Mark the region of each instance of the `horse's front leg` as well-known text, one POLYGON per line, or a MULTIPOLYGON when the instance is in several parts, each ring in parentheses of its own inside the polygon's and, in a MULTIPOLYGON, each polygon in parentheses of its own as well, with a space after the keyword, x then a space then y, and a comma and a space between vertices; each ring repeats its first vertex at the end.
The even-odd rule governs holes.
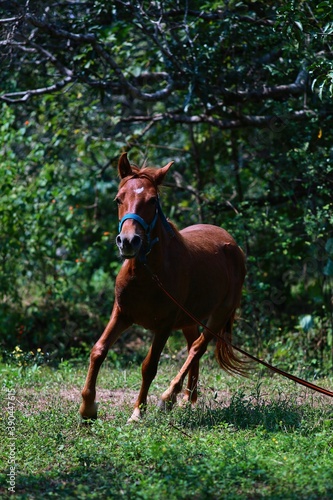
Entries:
POLYGON ((128 423, 139 421, 146 406, 148 393, 151 384, 156 375, 159 361, 162 351, 170 334, 169 330, 164 332, 155 334, 153 340, 152 344, 142 365, 142 382, 140 391, 136 402, 134 406, 134 410, 131 417, 128 419, 128 423))
POLYGON ((96 392, 96 382, 99 370, 106 356, 109 349, 116 341, 124 330, 130 326, 131 322, 122 315, 121 314, 117 304, 115 304, 109 321, 103 333, 92 349, 90 356, 90 363, 86 380, 82 393, 82 398, 83 400, 80 409, 80 414, 83 419, 97 419, 97 403, 95 402, 96 392))

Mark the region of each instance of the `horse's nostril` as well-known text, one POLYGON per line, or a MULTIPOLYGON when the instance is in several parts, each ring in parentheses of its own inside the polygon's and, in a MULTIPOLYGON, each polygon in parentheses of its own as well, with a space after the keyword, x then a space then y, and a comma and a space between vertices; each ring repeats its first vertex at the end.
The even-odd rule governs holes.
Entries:
POLYGON ((131 242, 133 247, 137 247, 140 246, 141 242, 141 240, 140 236, 136 235, 135 234, 132 240, 132 242, 131 242))
POLYGON ((127 255, 136 254, 140 248, 142 243, 141 237, 139 235, 135 234, 131 237, 125 234, 120 233, 116 238, 116 243, 118 247, 121 252, 127 254, 127 255))

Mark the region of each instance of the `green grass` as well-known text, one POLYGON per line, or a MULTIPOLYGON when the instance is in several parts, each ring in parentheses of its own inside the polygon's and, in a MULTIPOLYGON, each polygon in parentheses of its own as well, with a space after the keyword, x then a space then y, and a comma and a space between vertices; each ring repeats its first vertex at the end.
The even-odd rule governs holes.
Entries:
MULTIPOLYGON (((56 369, 45 367, 29 367, 23 370, 11 365, 0 365, 2 410, 0 423, 1 441, 0 468, 0 496, 5 499, 12 494, 8 491, 9 451, 12 440, 7 428, 8 418, 8 389, 15 389, 15 457, 16 463, 15 496, 20 499, 59 498, 99 499, 104 498, 149 499, 333 499, 333 408, 331 400, 301 388, 277 376, 271 377, 254 374, 249 380, 227 377, 208 355, 204 358, 200 388, 200 401, 195 408, 175 408, 171 413, 162 413, 155 408, 155 402, 177 370, 178 364, 174 359, 162 360, 159 373, 151 389, 150 405, 142 422, 135 425, 125 425, 140 382, 140 369, 137 364, 126 368, 112 368, 110 361, 102 368, 98 383, 100 406, 99 419, 90 426, 80 426, 77 412, 86 371, 86 366, 64 362, 56 369)), ((332 386, 332 380, 320 380, 321 385, 332 386)))

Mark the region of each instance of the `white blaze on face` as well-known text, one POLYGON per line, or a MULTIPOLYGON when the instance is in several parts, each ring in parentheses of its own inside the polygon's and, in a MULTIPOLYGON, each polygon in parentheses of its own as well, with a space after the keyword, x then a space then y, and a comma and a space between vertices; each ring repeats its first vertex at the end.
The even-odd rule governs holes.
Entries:
POLYGON ((134 191, 136 194, 140 194, 144 191, 144 187, 139 187, 141 188, 134 189, 134 191))

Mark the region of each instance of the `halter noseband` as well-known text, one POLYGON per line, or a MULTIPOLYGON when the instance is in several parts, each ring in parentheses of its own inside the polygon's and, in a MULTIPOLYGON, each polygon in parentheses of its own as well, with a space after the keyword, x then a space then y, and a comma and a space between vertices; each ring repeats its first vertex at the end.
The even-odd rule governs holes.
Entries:
POLYGON ((151 240, 151 234, 157 223, 158 217, 160 217, 162 224, 169 234, 173 236, 174 232, 171 226, 167 220, 162 210, 160 205, 159 198, 157 198, 156 210, 155 215, 153 221, 149 224, 141 217, 135 213, 131 213, 125 214, 122 218, 119 223, 119 233, 121 232, 124 222, 129 219, 132 219, 138 222, 143 228, 146 234, 147 240, 147 249, 145 253, 144 259, 150 252, 154 244, 158 242, 159 238, 157 237, 151 240))

